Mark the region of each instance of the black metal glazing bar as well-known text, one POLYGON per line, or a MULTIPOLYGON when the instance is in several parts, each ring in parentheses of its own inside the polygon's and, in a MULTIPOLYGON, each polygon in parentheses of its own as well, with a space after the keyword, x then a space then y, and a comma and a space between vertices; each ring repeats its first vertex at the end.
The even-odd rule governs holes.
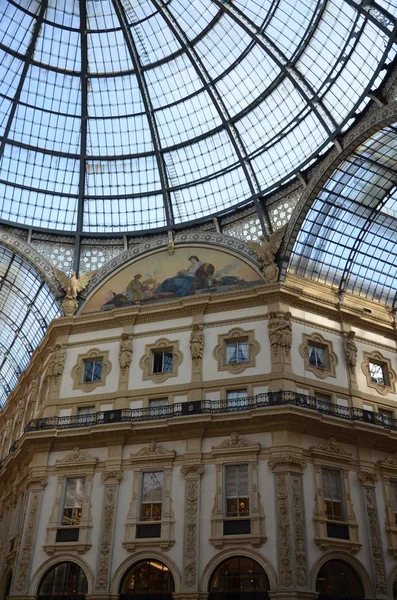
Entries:
POLYGON ((395 30, 397 22, 396 18, 384 8, 379 5, 375 0, 365 0, 359 3, 355 0, 344 0, 348 5, 352 7, 374 24, 387 36, 391 38, 392 34, 391 28, 395 30))
POLYGON ((266 210, 256 195, 260 192, 260 185, 248 159, 247 152, 240 136, 229 115, 225 105, 221 97, 211 79, 193 44, 188 38, 171 13, 168 8, 168 3, 163 0, 151 0, 152 3, 160 13, 175 37, 184 49, 192 65, 204 87, 210 97, 227 132, 240 163, 249 186, 262 228, 264 236, 268 237, 269 227, 271 231, 271 223, 266 210))
MULTIPOLYGON (((48 6, 48 0, 42 0, 37 14, 36 21, 33 28, 30 42, 27 49, 25 56, 20 58, 24 61, 24 64, 17 89, 13 100, 10 112, 1 142, 0 143, 0 160, 3 155, 12 124, 18 105, 21 94, 26 78, 30 66, 32 61, 36 45, 41 29, 44 16, 48 6)), ((10 51, 7 47, 6 52, 10 51)))
POLYGON ((287 58, 275 44, 258 28, 256 24, 252 21, 235 6, 231 4, 228 0, 211 0, 216 6, 223 9, 227 15, 235 21, 247 34, 251 36, 291 82, 314 113, 331 139, 338 125, 331 113, 322 102, 319 98, 315 98, 316 95, 311 85, 305 78, 287 58), (332 124, 333 130, 329 125, 332 124))
POLYGON ((84 210, 85 186, 85 177, 87 150, 88 90, 88 61, 87 38, 87 25, 86 0, 79 0, 80 24, 80 35, 81 67, 80 79, 81 91, 81 122, 79 180, 79 195, 77 207, 77 234, 74 256, 74 270, 77 276, 79 274, 80 252, 79 235, 83 230, 84 210))
POLYGON ((166 220, 168 227, 172 227, 174 223, 173 211, 171 201, 167 174, 165 161, 162 152, 161 144, 153 109, 139 55, 132 35, 129 27, 124 7, 121 0, 111 0, 120 23, 125 41, 131 58, 144 105, 154 147, 155 155, 161 183, 166 220))

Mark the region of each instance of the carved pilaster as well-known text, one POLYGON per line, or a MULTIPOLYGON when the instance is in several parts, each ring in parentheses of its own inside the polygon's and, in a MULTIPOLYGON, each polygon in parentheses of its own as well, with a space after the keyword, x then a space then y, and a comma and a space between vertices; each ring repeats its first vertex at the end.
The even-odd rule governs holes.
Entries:
POLYGON ((359 479, 363 486, 366 510, 371 551, 375 585, 377 596, 379 595, 387 597, 388 594, 387 587, 384 561, 383 558, 383 553, 377 508, 375 490, 375 484, 378 478, 374 473, 361 471, 359 474, 359 479), (376 476, 376 481, 371 477, 365 477, 364 474, 376 476))
POLYGON ((292 508, 294 527, 294 544, 295 554, 296 576, 296 584, 300 587, 306 587, 307 583, 307 557, 306 548, 305 527, 302 480, 302 476, 298 475, 293 475, 291 478, 292 500, 292 508))
POLYGON ((182 466, 181 471, 186 480, 185 513, 184 552, 183 587, 187 590, 196 590, 198 585, 197 577, 198 561, 199 520, 200 479, 205 467, 201 463, 187 464, 182 466))
POLYGON ((293 585, 292 549, 291 531, 291 527, 289 515, 289 506, 288 483, 287 474, 276 474, 277 509, 278 541, 279 567, 280 571, 279 576, 280 587, 289 587, 293 585))
MULTIPOLYGON (((103 524, 102 535, 100 545, 95 587, 95 591, 108 591, 109 577, 111 566, 111 558, 113 539, 114 522, 115 518, 117 495, 118 485, 106 485, 102 524, 103 524)), ((103 478, 104 472, 101 477, 103 478)))
POLYGON ((32 559, 34 548, 42 495, 43 490, 33 490, 29 492, 28 506, 26 514, 26 518, 19 556, 17 562, 17 568, 13 582, 13 592, 19 594, 26 594, 28 586, 32 559))

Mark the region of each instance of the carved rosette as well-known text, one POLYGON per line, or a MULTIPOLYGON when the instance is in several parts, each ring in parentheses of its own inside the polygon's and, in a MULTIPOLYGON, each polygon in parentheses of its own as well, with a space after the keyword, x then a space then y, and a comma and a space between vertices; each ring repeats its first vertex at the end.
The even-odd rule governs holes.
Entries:
POLYGON ((117 490, 117 485, 108 485, 105 489, 105 498, 103 516, 103 525, 102 536, 100 544, 100 548, 96 580, 95 589, 105 591, 108 589, 112 543, 113 537, 114 519, 116 506, 117 490))
POLYGON ((289 514, 288 481, 286 475, 282 474, 276 476, 277 510, 278 536, 278 547, 280 571, 279 578, 281 587, 287 587, 292 586, 293 582, 292 556, 291 533, 289 514))

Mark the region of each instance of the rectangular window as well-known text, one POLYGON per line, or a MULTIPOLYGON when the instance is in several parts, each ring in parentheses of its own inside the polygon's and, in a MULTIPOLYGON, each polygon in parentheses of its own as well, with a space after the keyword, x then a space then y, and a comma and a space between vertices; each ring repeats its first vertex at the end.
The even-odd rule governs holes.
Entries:
POLYGON ((77 408, 77 412, 78 416, 88 415, 96 413, 95 412, 95 406, 90 406, 88 407, 79 407, 77 408))
POLYGON ((141 500, 140 521, 160 521, 162 514, 162 506, 164 482, 164 471, 159 471, 157 472, 146 472, 142 474, 142 487, 141 500))
POLYGON ((226 364, 231 364, 248 362, 249 358, 249 347, 248 340, 238 340, 236 341, 232 341, 226 342, 226 364))
POLYGON ((66 526, 79 526, 81 521, 83 502, 84 502, 85 482, 85 477, 75 477, 73 478, 67 478, 65 482, 65 489, 63 507, 61 514, 61 525, 66 526))
POLYGON ((308 353, 309 361, 310 365, 314 366, 317 368, 325 369, 326 365, 325 360, 325 350, 323 347, 311 344, 308 344, 308 353))
POLYGON ((390 491, 393 509, 394 512, 395 522, 397 525, 397 481, 390 481, 390 491))
POLYGON ((249 492, 248 471, 248 467, 247 463, 242 465, 227 465, 225 468, 225 497, 226 501, 225 512, 225 517, 245 517, 249 516, 249 492))
POLYGON ((315 392, 314 394, 316 399, 321 402, 332 403, 332 396, 329 394, 328 394, 321 392, 315 392))
POLYGON ((342 485, 341 472, 337 470, 327 469, 323 469, 322 472, 323 496, 324 500, 324 509, 328 519, 334 521, 345 521, 344 506, 343 500, 342 485))
POLYGON ((233 390, 231 391, 227 391, 226 398, 227 408, 231 410, 243 408, 248 406, 248 399, 247 390, 233 390))
POLYGON ((173 361, 173 352, 170 350, 166 351, 152 351, 153 358, 152 367, 152 373, 163 373, 172 371, 173 361))
POLYGON ((149 415, 152 416, 159 416, 166 415, 168 411, 168 406, 169 406, 167 397, 164 399, 155 399, 149 400, 149 415))
POLYGON ((377 362, 369 361, 369 369, 372 382, 378 385, 387 385, 387 369, 385 365, 377 362))
POLYGON ((101 381, 103 360, 101 359, 94 359, 92 360, 88 360, 84 361, 83 383, 90 383, 96 381, 101 381))

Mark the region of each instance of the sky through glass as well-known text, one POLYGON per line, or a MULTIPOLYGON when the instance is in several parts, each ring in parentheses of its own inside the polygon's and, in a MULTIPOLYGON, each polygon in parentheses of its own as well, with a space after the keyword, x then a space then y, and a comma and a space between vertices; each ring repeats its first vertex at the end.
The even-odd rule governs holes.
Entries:
MULTIPOLYGON (((185 223, 241 205, 268 192, 306 166, 347 127, 369 89, 379 85, 381 66, 390 59, 392 24, 375 20, 352 0, 235 0, 231 2, 214 0, 2 0, 0 24, 0 220, 33 227, 83 233, 125 233, 185 223)), ((381 6, 391 13, 397 13, 391 2, 382 0, 381 6)))

